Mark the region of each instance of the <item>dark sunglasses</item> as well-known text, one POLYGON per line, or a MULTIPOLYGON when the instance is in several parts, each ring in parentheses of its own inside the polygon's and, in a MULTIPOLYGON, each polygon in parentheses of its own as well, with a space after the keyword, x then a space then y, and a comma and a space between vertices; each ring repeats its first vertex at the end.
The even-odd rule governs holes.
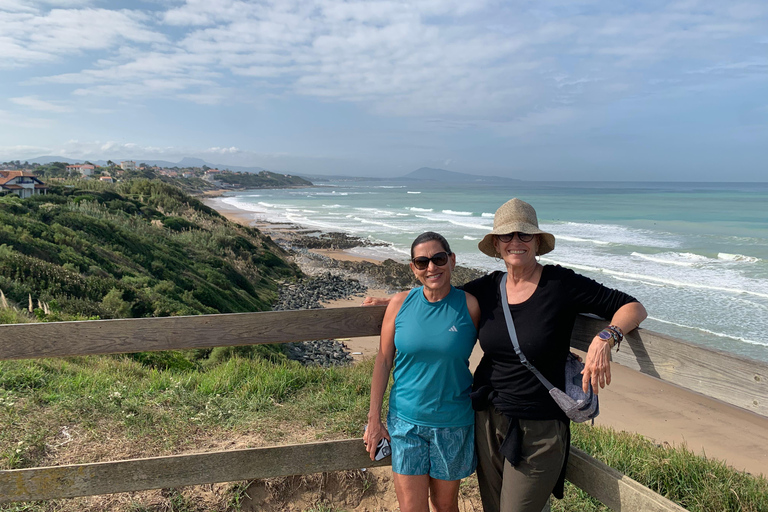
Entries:
POLYGON ((443 266, 447 264, 449 259, 450 253, 446 252, 439 252, 431 257, 419 256, 421 257, 416 257, 411 260, 414 266, 419 270, 423 270, 427 268, 430 261, 437 266, 443 266))
POLYGON ((534 238, 535 234, 530 234, 519 232, 512 232, 512 233, 500 235, 495 235, 500 242, 505 243, 511 242, 513 239, 515 234, 517 234, 519 240, 525 243, 529 242, 534 238))

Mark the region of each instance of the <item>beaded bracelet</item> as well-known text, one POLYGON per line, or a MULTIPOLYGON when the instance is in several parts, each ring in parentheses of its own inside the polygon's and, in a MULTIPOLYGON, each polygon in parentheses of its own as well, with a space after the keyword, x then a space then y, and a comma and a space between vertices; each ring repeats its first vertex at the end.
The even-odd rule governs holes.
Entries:
POLYGON ((614 338, 617 351, 619 351, 620 344, 624 337, 622 330, 618 326, 610 325, 605 329, 609 330, 614 338))

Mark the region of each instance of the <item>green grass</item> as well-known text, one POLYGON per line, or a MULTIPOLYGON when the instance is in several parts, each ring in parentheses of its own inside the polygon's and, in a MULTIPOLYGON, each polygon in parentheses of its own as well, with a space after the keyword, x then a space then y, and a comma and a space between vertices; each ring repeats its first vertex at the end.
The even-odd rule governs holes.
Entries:
POLYGON ((147 367, 128 357, 79 357, 73 358, 0 363, 0 464, 3 470, 41 465, 46 462, 46 446, 60 443, 61 428, 97 433, 106 429, 128 439, 139 440, 147 447, 162 452, 183 446, 185 439, 202 431, 232 431, 256 427, 269 437, 281 437, 279 429, 269 427, 279 421, 290 421, 303 426, 311 425, 335 436, 358 436, 367 414, 370 366, 336 369, 306 368, 291 360, 277 364, 261 358, 249 359, 236 357, 200 370, 160 370, 147 367))
POLYGON ((610 429, 591 427, 582 424, 573 426, 573 445, 653 490, 693 512, 730 511, 742 511, 749 512, 768 511, 768 480, 751 476, 731 469, 723 462, 696 455, 684 446, 675 447, 661 446, 641 436, 624 432, 619 433, 610 429))
MULTIPOLYGON (((117 446, 131 448, 129 457, 107 451, 113 459, 173 453, 195 449, 195 439, 225 440, 243 433, 256 433, 266 442, 279 445, 295 432, 312 431, 321 439, 359 437, 367 416, 372 360, 352 367, 324 369, 303 367, 297 363, 258 355, 248 358, 236 356, 195 369, 161 369, 149 367, 130 357, 84 357, 0 363, 0 470, 56 464, 67 449, 77 445, 81 450, 76 460, 66 459, 66 463, 99 461, 107 438, 117 446), (94 454, 84 449, 91 444, 103 447, 94 454)), ((732 470, 720 462, 695 455, 683 447, 675 449, 657 445, 643 437, 584 425, 573 425, 573 444, 691 511, 736 511, 755 512, 768 510, 768 481, 732 470)), ((608 509, 568 484, 564 501, 553 500, 554 511, 595 511, 608 509)), ((46 503, 0 506, 0 510, 67 510, 67 499, 46 503)), ((173 496, 175 510, 195 510, 187 494, 173 496)), ((235 482, 227 510, 238 510, 242 491, 235 482)), ((139 503, 132 510, 144 510, 139 503)))

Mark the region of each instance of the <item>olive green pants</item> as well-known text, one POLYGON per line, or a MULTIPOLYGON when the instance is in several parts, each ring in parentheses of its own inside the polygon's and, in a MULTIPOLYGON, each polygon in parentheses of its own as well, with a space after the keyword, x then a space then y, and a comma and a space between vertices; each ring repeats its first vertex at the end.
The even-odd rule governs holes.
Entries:
POLYGON ((521 461, 515 468, 499 453, 499 449, 504 440, 509 424, 508 419, 491 405, 488 410, 476 412, 476 448, 478 461, 477 474, 484 512, 539 512, 549 509, 549 497, 557 482, 565 459, 566 450, 567 426, 559 420, 518 420, 523 434, 521 461))

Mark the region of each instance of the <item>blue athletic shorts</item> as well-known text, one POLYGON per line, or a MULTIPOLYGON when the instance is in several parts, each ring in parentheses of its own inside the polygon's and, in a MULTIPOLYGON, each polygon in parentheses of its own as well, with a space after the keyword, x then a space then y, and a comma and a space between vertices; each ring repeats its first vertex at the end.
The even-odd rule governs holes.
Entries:
POLYGON ((411 424, 392 415, 388 415, 387 426, 391 439, 393 472, 404 475, 422 475, 427 474, 432 478, 451 481, 466 478, 475 471, 477 463, 474 444, 474 425, 462 427, 449 427, 435 428, 411 424))

